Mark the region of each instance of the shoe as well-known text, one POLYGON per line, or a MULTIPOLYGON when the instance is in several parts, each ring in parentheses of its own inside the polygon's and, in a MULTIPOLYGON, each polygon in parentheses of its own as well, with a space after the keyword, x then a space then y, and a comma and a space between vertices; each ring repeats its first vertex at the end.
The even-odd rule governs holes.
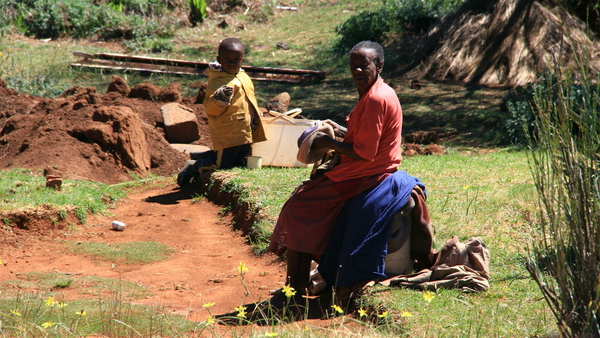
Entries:
POLYGON ((178 186, 182 187, 182 186, 190 184, 192 179, 196 176, 199 176, 199 172, 198 170, 194 168, 194 166, 197 161, 193 160, 187 160, 184 165, 184 166, 179 173, 177 178, 177 182, 178 186))

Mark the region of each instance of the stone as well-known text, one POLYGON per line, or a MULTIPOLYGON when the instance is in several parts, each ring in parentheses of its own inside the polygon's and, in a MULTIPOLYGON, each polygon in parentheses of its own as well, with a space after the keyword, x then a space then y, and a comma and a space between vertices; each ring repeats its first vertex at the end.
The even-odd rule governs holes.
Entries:
POLYGON ((191 109, 179 103, 171 102, 160 107, 163 119, 166 138, 169 143, 190 143, 200 139, 199 129, 197 117, 191 109))

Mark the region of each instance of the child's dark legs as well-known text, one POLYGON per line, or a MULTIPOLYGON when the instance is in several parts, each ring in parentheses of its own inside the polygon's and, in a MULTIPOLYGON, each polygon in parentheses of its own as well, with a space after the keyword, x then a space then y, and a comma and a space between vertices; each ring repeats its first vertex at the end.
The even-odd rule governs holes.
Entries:
POLYGON ((245 144, 243 145, 226 148, 218 152, 218 156, 217 165, 220 169, 230 169, 234 167, 246 167, 246 158, 250 152, 251 144, 245 144))

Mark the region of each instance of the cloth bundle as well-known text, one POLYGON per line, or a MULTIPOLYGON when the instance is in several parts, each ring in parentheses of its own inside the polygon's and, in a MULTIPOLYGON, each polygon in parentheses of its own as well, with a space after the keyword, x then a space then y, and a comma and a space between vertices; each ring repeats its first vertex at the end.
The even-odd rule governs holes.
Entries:
POLYGON ((415 274, 395 276, 379 283, 390 286, 401 286, 423 290, 435 290, 441 288, 456 288, 461 289, 466 292, 474 292, 485 291, 489 289, 489 270, 490 254, 482 239, 478 237, 471 238, 464 244, 460 242, 456 236, 453 236, 445 245, 439 253, 433 266, 429 269, 424 269, 415 274))

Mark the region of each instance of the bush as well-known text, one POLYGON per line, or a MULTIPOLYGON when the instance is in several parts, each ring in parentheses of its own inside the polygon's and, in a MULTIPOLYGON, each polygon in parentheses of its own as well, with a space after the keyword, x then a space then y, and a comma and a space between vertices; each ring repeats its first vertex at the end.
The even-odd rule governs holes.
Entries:
POLYGON ((535 88, 532 107, 535 107, 537 132, 533 137, 535 149, 531 153, 532 172, 539 199, 540 210, 539 224, 532 224, 533 228, 539 230, 532 243, 531 256, 526 268, 538 284, 558 322, 562 337, 600 337, 600 223, 598 219, 600 212, 600 197, 598 149, 600 142, 600 101, 598 85, 593 85, 591 80, 585 77, 576 80, 571 74, 546 74, 540 85, 535 88))
POLYGON ((125 13, 132 14, 149 17, 154 16, 163 15, 167 8, 164 0, 111 0, 107 2, 114 7, 112 8, 120 8, 120 11, 125 13))
POLYGON ((198 23, 202 23, 207 14, 207 2, 204 0, 189 0, 190 12, 189 17, 191 22, 193 26, 197 26, 198 23))
POLYGON ((361 41, 368 40, 380 43, 384 41, 387 33, 389 32, 394 24, 391 14, 383 8, 382 10, 373 12, 368 11, 362 12, 350 18, 342 24, 336 27, 336 31, 341 37, 337 44, 337 48, 340 54, 344 54, 356 44, 361 41))
POLYGON ((501 138, 500 142, 503 144, 522 145, 526 145, 530 137, 534 134, 535 122, 535 116, 533 108, 533 93, 535 89, 534 84, 529 84, 525 87, 518 87, 508 93, 504 98, 504 102, 509 112, 500 123, 498 128, 501 132, 501 138))
MULTIPOLYGON (((501 142, 505 144, 522 145, 527 145, 530 139, 537 138, 540 109, 539 104, 536 100, 536 95, 547 95, 546 99, 551 100, 552 104, 560 104, 561 98, 559 94, 562 90, 568 89, 568 99, 572 101, 575 105, 575 109, 579 110, 583 109, 588 101, 592 100, 596 97, 589 97, 590 93, 597 93, 595 86, 591 84, 584 84, 578 81, 570 81, 567 83, 560 82, 555 74, 547 70, 539 75, 539 80, 537 84, 529 84, 525 87, 517 87, 506 95, 504 99, 508 112, 499 127, 503 136, 501 142)), ((572 133, 577 133, 579 127, 576 122, 573 127, 572 133)), ((578 114, 585 114, 585 111, 577 111, 578 114)))
POLYGON ((39 38, 55 38, 65 35, 77 38, 95 37, 99 39, 112 39, 116 38, 133 39, 145 38, 151 36, 162 39, 173 36, 175 28, 175 23, 163 18, 162 14, 166 8, 164 1, 154 0, 113 0, 96 6, 89 0, 44 0, 32 2, 24 0, 14 0, 10 6, 5 3, 1 7, 12 9, 11 16, 13 24, 18 22, 19 17, 24 19, 25 34, 39 38))
POLYGON ((35 3, 31 9, 32 13, 26 18, 27 35, 34 36, 38 38, 54 38, 59 36, 64 33, 66 29, 64 25, 63 14, 60 8, 60 4, 56 1, 52 0, 44 0, 35 3))
POLYGON ((465 0, 385 0, 382 5, 374 10, 364 11, 350 18, 336 28, 336 32, 340 37, 335 49, 341 54, 345 53, 360 41, 369 40, 381 43, 385 40, 388 33, 395 32, 400 32, 407 28, 418 27, 418 21, 424 18, 440 19, 447 14, 457 9, 465 0))

